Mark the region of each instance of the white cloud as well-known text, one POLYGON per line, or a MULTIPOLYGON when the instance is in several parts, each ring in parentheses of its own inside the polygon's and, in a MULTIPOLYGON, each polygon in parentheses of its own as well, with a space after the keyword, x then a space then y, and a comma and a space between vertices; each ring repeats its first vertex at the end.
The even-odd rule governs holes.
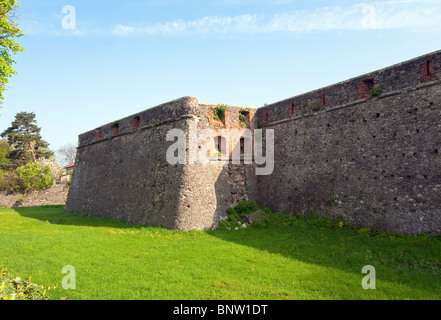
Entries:
POLYGON ((178 20, 144 26, 133 27, 118 25, 113 29, 112 33, 119 36, 124 36, 135 35, 140 36, 144 35, 167 34, 198 33, 208 33, 219 32, 223 33, 230 32, 251 32, 257 17, 249 15, 241 15, 234 17, 219 17, 217 16, 205 17, 195 20, 188 21, 178 20))
POLYGON ((413 31, 441 30, 441 3, 437 0, 396 0, 394 1, 366 3, 345 7, 325 7, 317 9, 286 12, 269 16, 259 15, 241 15, 230 17, 210 16, 188 21, 178 20, 136 27, 117 25, 113 30, 114 35, 122 36, 137 35, 135 36, 170 34, 247 33, 272 33, 276 32, 303 33, 322 31, 345 30, 386 29, 399 29, 413 31))
MULTIPOLYGON (((221 34, 250 34, 291 33, 300 34, 314 32, 379 29, 380 30, 404 30, 410 32, 441 31, 441 0, 395 0, 366 2, 346 7, 338 6, 332 6, 312 9, 282 12, 275 14, 245 14, 234 16, 208 16, 192 20, 174 20, 151 24, 117 24, 110 29, 106 29, 95 21, 77 21, 75 30, 63 30, 61 24, 63 15, 59 13, 48 20, 41 17, 32 16, 24 17, 20 24, 25 34, 32 35, 41 34, 63 36, 71 35, 76 36, 100 36, 111 35, 121 37, 137 36, 168 35, 221 34)), ((218 1, 247 3, 259 0, 220 0, 218 1)), ((283 2, 289 2, 294 0, 277 0, 283 2)))
POLYGON ((135 29, 133 27, 122 25, 118 25, 113 29, 113 33, 116 35, 121 36, 127 36, 133 33, 134 33, 135 29))

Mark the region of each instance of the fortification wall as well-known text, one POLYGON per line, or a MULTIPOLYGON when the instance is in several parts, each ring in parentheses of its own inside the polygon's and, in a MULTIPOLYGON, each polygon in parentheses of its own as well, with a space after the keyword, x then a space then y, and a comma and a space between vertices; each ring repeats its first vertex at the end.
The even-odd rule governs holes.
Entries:
POLYGON ((120 120, 88 132, 80 136, 76 162, 65 210, 86 214, 127 221, 133 223, 143 223, 170 228, 179 228, 177 222, 180 215, 180 189, 183 183, 183 165, 172 166, 167 164, 166 157, 167 148, 166 137, 167 132, 174 128, 180 128, 186 130, 188 118, 190 118, 193 98, 187 97, 160 106, 120 120))
POLYGON ((441 233, 441 203, 438 196, 441 186, 441 82, 438 78, 441 72, 441 50, 403 63, 275 103, 259 109, 228 106, 223 119, 215 119, 213 110, 217 105, 198 102, 196 97, 185 97, 141 112, 80 135, 76 164, 65 210, 175 229, 210 229, 226 216, 226 209, 243 200, 253 200, 274 210, 293 215, 307 214, 314 210, 335 218, 343 218, 357 225, 364 225, 394 232, 415 233, 428 232, 441 233), (252 132, 256 129, 275 129, 275 158, 274 173, 264 176, 256 176, 254 165, 244 164, 242 154, 237 160, 232 152, 245 145, 245 140, 240 137, 247 128, 252 132), (168 149, 173 143, 166 140, 167 133, 173 129, 182 129, 187 139, 186 164, 170 165, 166 158, 168 149), (229 148, 222 147, 222 130, 230 130, 230 135, 225 143, 229 148), (382 87, 380 96, 370 97, 374 87, 382 87), (205 165, 199 162, 199 154, 205 154, 209 160, 205 165), (211 145, 211 151, 206 150, 207 144, 211 145))
POLYGON ((183 214, 181 216, 193 221, 192 225, 197 225, 197 229, 208 229, 216 226, 220 220, 226 218, 226 210, 243 200, 257 199, 257 191, 256 178, 253 164, 244 164, 243 157, 235 158, 232 151, 240 147, 240 139, 244 130, 249 129, 252 133, 256 126, 255 109, 238 106, 228 106, 222 121, 213 119, 213 109, 219 105, 206 103, 199 103, 198 111, 194 119, 190 120, 188 136, 198 144, 188 151, 189 157, 192 152, 206 153, 208 162, 204 164, 200 162, 200 157, 196 163, 190 163, 184 167, 184 182, 181 195, 183 200, 182 209, 183 214), (229 145, 227 150, 215 150, 215 140, 223 134, 222 130, 227 130, 228 134, 225 138, 225 145, 229 145), (245 112, 246 116, 240 121, 240 112, 245 112), (237 164, 233 164, 233 160, 237 161, 237 164), (209 150, 205 151, 208 146, 209 150))
POLYGON ((272 175, 258 177, 258 202, 274 210, 293 215, 307 214, 312 211, 324 213, 333 218, 342 217, 354 224, 380 228, 388 231, 410 233, 432 232, 436 234, 441 233, 441 210, 439 196, 441 185, 441 83, 437 76, 441 71, 441 51, 401 64, 261 108, 258 112, 258 122, 262 128, 275 130, 275 169, 272 175), (383 94, 372 99, 364 87, 364 80, 372 80, 383 88, 383 94), (318 109, 310 108, 314 101, 321 104, 318 109))
MULTIPOLYGON (((252 168, 243 164, 234 166, 219 158, 212 150, 208 154, 209 163, 205 165, 198 163, 190 163, 191 153, 198 152, 207 142, 214 143, 214 139, 222 129, 239 128, 239 111, 244 108, 229 106, 223 121, 214 121, 212 111, 215 105, 199 103, 196 97, 185 97, 144 111, 108 124, 80 135, 76 163, 71 185, 66 204, 66 210, 74 212, 127 221, 131 223, 142 223, 174 229, 190 230, 195 229, 208 229, 216 225, 226 214, 226 209, 242 200, 248 200, 248 184, 255 186, 254 180, 246 184, 247 176, 252 168), (187 142, 186 153, 187 163, 172 165, 167 161, 167 151, 174 142, 166 140, 167 134, 173 129, 181 129, 185 134, 187 142), (197 141, 197 145, 191 145, 190 140, 197 141)), ((247 124, 250 128, 251 115, 247 124)))

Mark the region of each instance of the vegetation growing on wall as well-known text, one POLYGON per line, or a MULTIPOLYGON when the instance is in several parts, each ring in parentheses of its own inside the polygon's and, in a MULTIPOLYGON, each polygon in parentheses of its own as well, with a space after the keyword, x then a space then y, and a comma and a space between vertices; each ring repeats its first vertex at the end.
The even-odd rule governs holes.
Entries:
POLYGON ((384 93, 383 92, 383 91, 382 87, 377 85, 378 86, 373 86, 375 87, 371 90, 370 94, 372 98, 374 98, 379 96, 384 93))
POLYGON ((213 108, 211 108, 213 113, 213 120, 218 121, 223 121, 225 117, 225 114, 228 109, 228 106, 223 104, 220 104, 213 108))
POLYGON ((313 111, 314 112, 316 112, 320 110, 321 109, 321 105, 317 102, 313 102, 309 104, 309 109, 313 111))
POLYGON ((249 109, 244 109, 239 111, 239 125, 243 127, 245 127, 247 123, 247 118, 249 115, 249 109))

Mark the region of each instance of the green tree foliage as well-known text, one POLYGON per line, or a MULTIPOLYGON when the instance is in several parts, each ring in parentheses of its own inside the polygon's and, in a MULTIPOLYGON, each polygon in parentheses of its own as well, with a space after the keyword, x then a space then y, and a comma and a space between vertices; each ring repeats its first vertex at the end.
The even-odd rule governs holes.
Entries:
POLYGON ((52 184, 52 172, 49 166, 39 167, 41 166, 37 163, 32 162, 25 165, 26 166, 19 167, 16 171, 19 179, 16 185, 17 187, 15 191, 31 191, 36 189, 41 190, 49 188, 52 184))
POLYGON ((41 129, 36 124, 36 117, 35 113, 19 112, 16 116, 10 127, 1 134, 2 137, 7 137, 8 142, 12 149, 8 157, 14 162, 16 168, 17 167, 32 161, 36 162, 41 158, 51 159, 55 154, 49 149, 47 142, 43 140, 40 134, 41 129))
POLYGON ((5 139, 1 139, 0 142, 0 168, 5 168, 7 167, 9 163, 9 158, 8 160, 9 155, 12 150, 7 140, 5 139))
POLYGON ((16 11, 19 5, 18 1, 14 0, 0 0, 0 99, 3 99, 3 94, 10 77, 17 73, 11 66, 16 62, 12 59, 12 55, 25 50, 14 40, 24 35, 20 29, 18 29, 16 11))

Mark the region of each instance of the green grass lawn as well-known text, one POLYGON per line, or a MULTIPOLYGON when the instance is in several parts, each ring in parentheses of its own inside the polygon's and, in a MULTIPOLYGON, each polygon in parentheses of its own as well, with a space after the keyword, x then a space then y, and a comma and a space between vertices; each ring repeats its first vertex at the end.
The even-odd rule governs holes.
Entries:
POLYGON ((68 213, 59 207, 0 209, 0 264, 16 275, 25 278, 32 276, 32 281, 40 285, 51 286, 58 284, 57 288, 48 293, 52 299, 174 299, 262 299, 269 300, 292 299, 441 299, 441 239, 427 236, 414 237, 382 234, 374 236, 367 230, 346 229, 322 220, 292 218, 274 214, 267 219, 248 228, 235 231, 172 231, 154 227, 134 226, 121 222, 68 213), (364 265, 373 265, 376 269, 376 290, 364 290, 361 285, 364 276, 361 272, 364 265), (67 265, 75 266, 76 272, 76 290, 64 290, 61 285, 63 277, 62 268, 67 265))

